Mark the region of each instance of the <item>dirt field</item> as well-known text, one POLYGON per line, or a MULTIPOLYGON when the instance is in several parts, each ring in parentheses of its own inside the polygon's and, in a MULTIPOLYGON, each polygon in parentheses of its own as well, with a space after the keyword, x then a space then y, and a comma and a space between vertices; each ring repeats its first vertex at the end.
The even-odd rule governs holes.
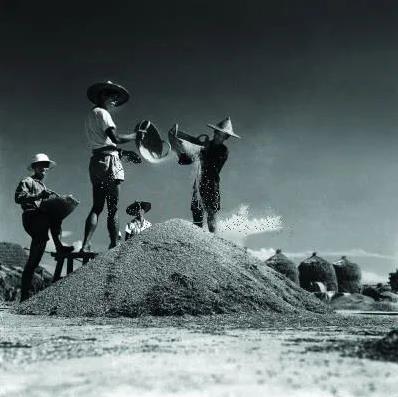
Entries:
POLYGON ((0 313, 1 326, 0 337, 0 396, 41 396, 178 396, 291 396, 295 397, 398 396, 397 363, 346 356, 344 349, 333 348, 347 342, 376 340, 398 325, 398 316, 390 316, 331 318, 326 326, 312 319, 282 318, 276 315, 256 317, 205 316, 195 318, 191 316, 129 319, 124 318, 88 319, 12 315, 6 307, 0 313))

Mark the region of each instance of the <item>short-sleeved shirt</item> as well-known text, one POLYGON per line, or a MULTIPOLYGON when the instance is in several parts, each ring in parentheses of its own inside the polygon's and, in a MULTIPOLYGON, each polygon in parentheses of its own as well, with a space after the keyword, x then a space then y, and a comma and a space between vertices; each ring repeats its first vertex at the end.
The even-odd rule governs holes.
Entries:
POLYGON ((138 219, 134 219, 126 225, 125 231, 127 235, 131 236, 139 234, 146 229, 152 226, 150 222, 145 219, 143 219, 141 223, 138 219))
POLYGON ((86 134, 89 146, 91 150, 98 149, 107 146, 114 146, 116 149, 116 144, 112 142, 105 132, 109 127, 116 128, 115 124, 109 112, 105 109, 98 107, 94 107, 96 108, 91 109, 87 117, 85 125, 86 134))

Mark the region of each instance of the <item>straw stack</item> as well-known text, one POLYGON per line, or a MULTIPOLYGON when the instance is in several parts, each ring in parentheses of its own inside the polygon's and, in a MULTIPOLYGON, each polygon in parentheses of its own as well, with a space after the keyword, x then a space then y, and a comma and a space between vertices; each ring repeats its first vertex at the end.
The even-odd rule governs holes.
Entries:
POLYGON ((337 291, 338 287, 336 274, 333 265, 317 255, 315 251, 312 256, 303 261, 298 267, 299 273, 300 286, 308 291, 313 292, 313 287, 317 281, 323 283, 328 291, 337 291))
POLYGON ((338 283, 338 292, 356 293, 360 293, 362 288, 362 284, 361 277, 362 279, 361 271, 360 267, 355 263, 349 261, 346 256, 342 256, 340 260, 333 264, 335 270, 338 283))
POLYGON ((281 249, 277 249, 275 255, 272 256, 265 261, 266 265, 272 268, 280 273, 284 275, 295 283, 299 285, 299 275, 297 267, 295 263, 290 260, 282 253, 281 249))

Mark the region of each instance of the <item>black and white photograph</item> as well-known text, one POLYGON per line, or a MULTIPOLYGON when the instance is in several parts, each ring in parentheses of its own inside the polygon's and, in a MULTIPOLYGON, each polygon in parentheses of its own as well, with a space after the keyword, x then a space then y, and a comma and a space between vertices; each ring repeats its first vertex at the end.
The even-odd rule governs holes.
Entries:
POLYGON ((398 2, 391 0, 235 0, 103 1, 0 0, 0 397, 258 397, 398 397, 398 2))

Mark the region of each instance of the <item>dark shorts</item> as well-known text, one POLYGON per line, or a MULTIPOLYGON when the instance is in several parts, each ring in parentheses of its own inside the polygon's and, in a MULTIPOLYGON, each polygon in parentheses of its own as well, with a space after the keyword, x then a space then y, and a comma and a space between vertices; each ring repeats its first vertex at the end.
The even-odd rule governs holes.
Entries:
POLYGON ((50 228, 50 219, 48 215, 43 212, 39 210, 31 210, 29 211, 25 211, 22 215, 22 220, 23 226, 25 230, 32 238, 32 240, 43 242, 47 242, 49 239, 48 233, 50 228))
POLYGON ((94 186, 100 186, 105 188, 110 185, 114 184, 118 184, 124 180, 124 170, 121 162, 118 156, 106 154, 101 155, 93 155, 90 160, 89 169, 90 180, 94 186))

